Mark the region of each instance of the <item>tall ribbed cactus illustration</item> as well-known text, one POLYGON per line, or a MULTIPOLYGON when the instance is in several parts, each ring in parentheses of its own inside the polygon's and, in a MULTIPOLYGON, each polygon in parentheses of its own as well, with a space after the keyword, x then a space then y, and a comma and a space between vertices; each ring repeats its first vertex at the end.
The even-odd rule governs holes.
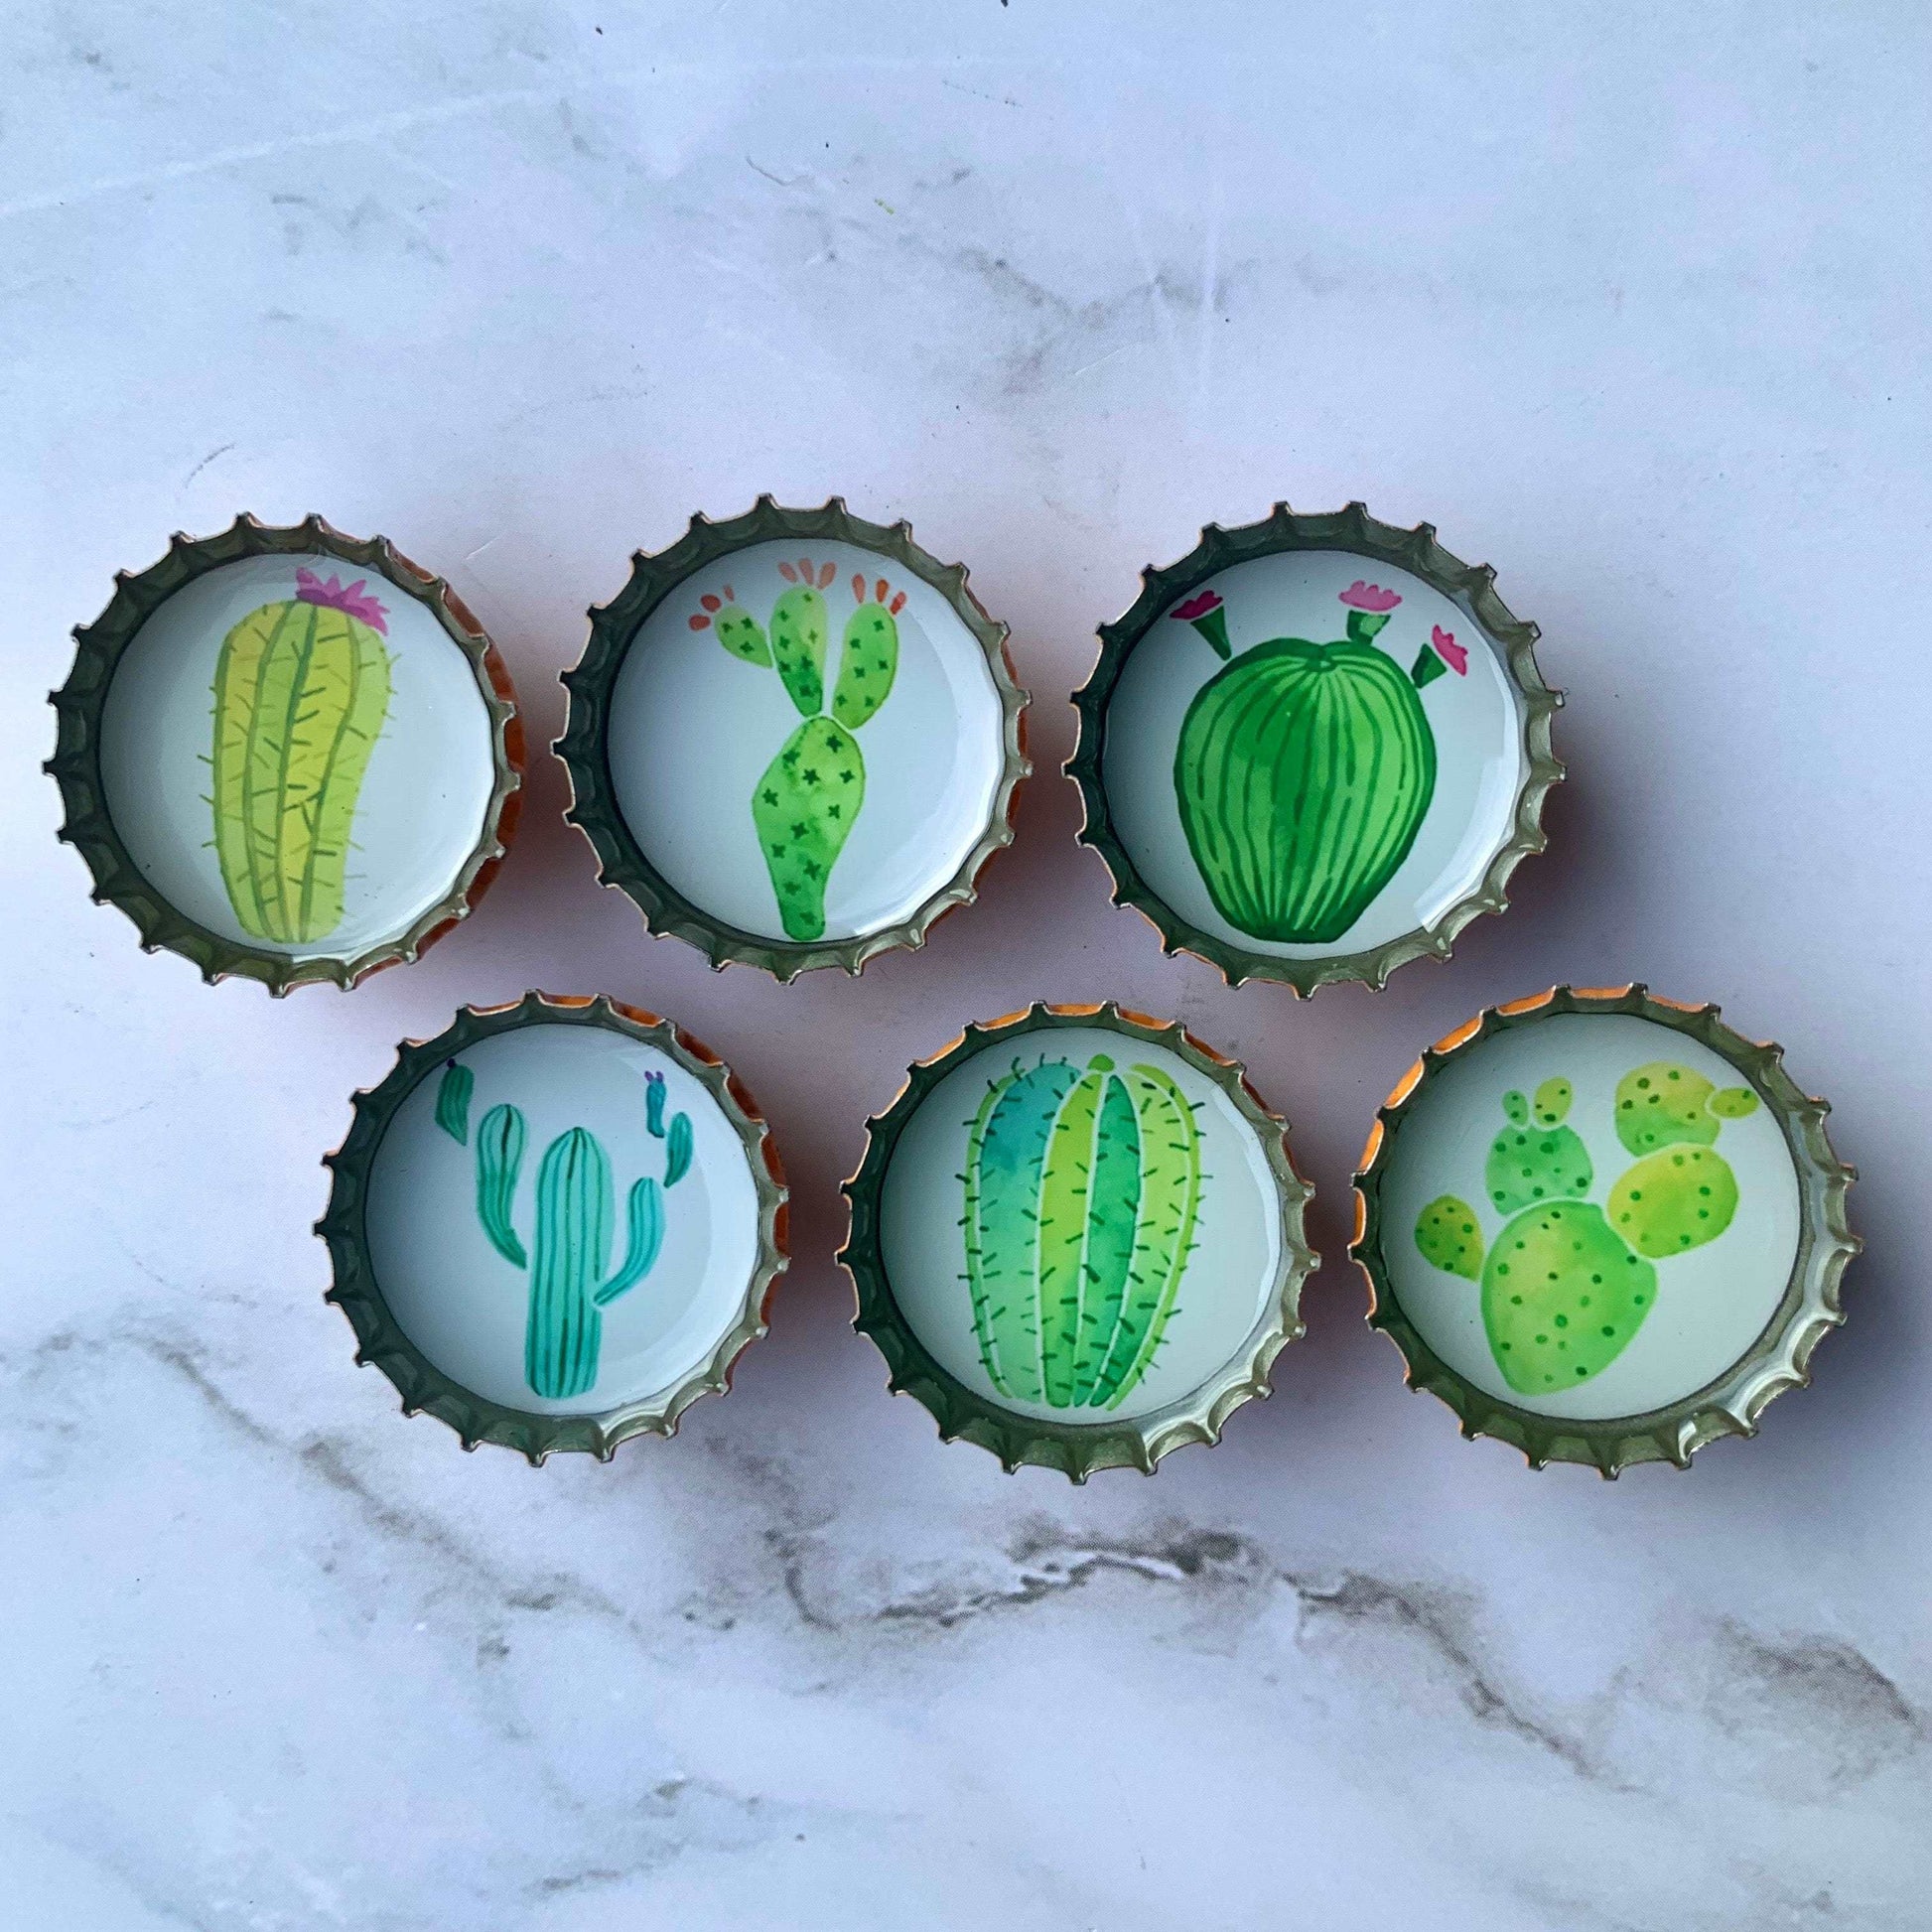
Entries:
POLYGON ((1562 1124, 1574 1099, 1569 1080, 1547 1079, 1530 1102, 1514 1090, 1503 1097, 1506 1125, 1491 1144, 1484 1174, 1490 1203, 1509 1219, 1486 1258, 1478 1214, 1456 1196, 1444 1195, 1423 1208, 1414 1233, 1419 1249, 1432 1266, 1481 1284, 1481 1313, 1494 1360, 1511 1389, 1545 1395, 1593 1377, 1619 1355, 1640 1328, 1657 1295, 1655 1262, 1718 1240, 1730 1225, 1739 1199, 1729 1163, 1712 1151, 1725 1120, 1743 1118, 1757 1107, 1757 1094, 1747 1086, 1721 1089, 1689 1067, 1654 1061, 1627 1072, 1614 1091, 1614 1122, 1619 1141, 1640 1158, 1611 1187, 1606 1210, 1587 1201, 1593 1168, 1579 1136, 1562 1124))
POLYGON ((1213 904, 1230 925, 1258 939, 1294 943, 1331 942, 1348 931, 1410 854, 1433 797, 1438 750, 1419 693, 1448 669, 1466 676, 1467 649, 1438 625, 1406 674, 1374 641, 1402 601, 1400 594, 1358 580, 1338 598, 1348 610, 1345 637, 1324 644, 1280 636, 1233 656, 1227 634, 1225 602, 1211 590, 1189 598, 1169 615, 1193 625, 1224 662, 1188 706, 1175 751, 1174 785, 1184 835, 1213 904))
MULTIPOLYGON (((646 1126, 665 1147, 664 1177, 635 1179, 625 1196, 626 1243, 623 1261, 609 1277, 615 1207, 612 1164, 601 1142, 586 1129, 573 1126, 550 1143, 537 1167, 534 1241, 528 1248, 514 1227, 515 1194, 526 1149, 527 1129, 522 1111, 507 1102, 489 1107, 476 1128, 476 1210, 483 1231, 501 1258, 530 1275, 524 1379, 538 1397, 567 1400, 590 1391, 597 1381, 602 1337, 602 1311, 647 1276, 658 1258, 665 1230, 665 1195, 689 1171, 694 1154, 690 1118, 680 1110, 665 1126, 663 1075, 649 1072, 646 1077, 646 1126)), ((452 1060, 441 1077, 435 1121, 458 1142, 467 1146, 474 1075, 468 1066, 452 1060)))
POLYGON ((1115 1408, 1145 1376, 1163 1339, 1192 1248, 1202 1191, 1199 1137, 1191 1105, 1169 1073, 1152 1064, 1120 1069, 1102 1053, 1082 1067, 1051 1058, 994 1080, 969 1129, 964 1185, 966 1274, 982 1364, 995 1387, 1005 1395, 1061 1408, 1115 1408))
POLYGON ((688 620, 692 629, 712 628, 726 651, 752 665, 773 668, 802 720, 758 781, 752 800, 753 818, 787 936, 806 942, 824 936, 826 884, 865 801, 865 764, 855 733, 876 714, 892 690, 898 663, 897 616, 906 601, 885 578, 869 581, 856 573, 850 580, 857 607, 845 623, 829 716, 826 712, 825 676, 829 626, 824 591, 837 573, 835 564, 802 558, 778 566, 788 585, 775 602, 767 628, 737 603, 731 586, 699 598, 702 609, 688 620))
POLYGON ((229 900, 240 926, 256 937, 281 945, 301 945, 325 937, 341 923, 350 830, 368 759, 386 715, 391 690, 385 608, 357 581, 346 587, 298 567, 295 597, 260 607, 236 623, 223 639, 213 680, 212 802, 215 852, 229 900))

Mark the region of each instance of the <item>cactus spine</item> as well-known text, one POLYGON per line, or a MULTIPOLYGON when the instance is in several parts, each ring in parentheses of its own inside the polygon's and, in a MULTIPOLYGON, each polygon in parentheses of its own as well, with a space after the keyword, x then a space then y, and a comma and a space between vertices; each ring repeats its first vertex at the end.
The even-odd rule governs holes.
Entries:
POLYGON ((865 763, 855 733, 874 717, 891 692, 898 662, 897 616, 906 600, 882 577, 872 584, 856 573, 850 581, 857 606, 845 625, 828 716, 825 681, 829 623, 824 592, 836 573, 836 565, 802 559, 778 565, 789 587, 778 596, 767 628, 737 603, 731 586, 700 598, 702 609, 688 620, 693 629, 713 628, 722 647, 748 664, 774 669, 801 720, 754 787, 752 814, 787 937, 805 942, 823 937, 825 927, 824 897, 830 875, 864 803, 865 763))
MULTIPOLYGON (((534 1394, 547 1399, 572 1399, 595 1387, 601 1350, 602 1311, 647 1276, 659 1256, 665 1229, 665 1193, 690 1170, 693 1141, 689 1117, 679 1111, 665 1127, 663 1075, 646 1074, 646 1123, 650 1135, 667 1143, 664 1178, 639 1177, 627 1191, 624 1257, 609 1276, 616 1209, 612 1166, 601 1141, 582 1127, 572 1127, 551 1142, 538 1165, 533 1255, 513 1225, 515 1194, 528 1138, 524 1117, 516 1106, 501 1102, 487 1110, 477 1128, 475 1158, 477 1214, 484 1233, 501 1258, 529 1274, 529 1305, 525 1338, 525 1379, 534 1394)), ((467 1144, 475 1074, 459 1061, 451 1061, 442 1076, 435 1109, 436 1123, 461 1144, 467 1144)))
POLYGON ((1061 1408, 1116 1408, 1147 1373, 1163 1338, 1192 1247, 1202 1190, 1199 1138, 1192 1107, 1170 1074, 1150 1064, 1120 1070, 1102 1053, 1083 1068, 1055 1059, 1014 1069, 992 1083, 969 1129, 964 1188, 966 1273, 982 1365, 1001 1394, 1061 1408))
POLYGON ((369 757, 387 713, 391 683, 384 607, 363 593, 361 580, 346 588, 300 568, 295 598, 261 607, 232 626, 222 642, 214 675, 211 802, 217 860, 230 904, 244 931, 278 945, 306 944, 326 936, 342 922, 346 861, 354 812, 369 757))
POLYGON ((1433 1266, 1481 1285, 1481 1313, 1493 1356, 1508 1386, 1526 1394, 1550 1394, 1598 1374, 1628 1346, 1656 1301, 1655 1261, 1678 1255, 1721 1237, 1734 1216, 1739 1193, 1729 1165, 1712 1149, 1725 1122, 1753 1112, 1758 1096, 1747 1086, 1720 1090, 1693 1069, 1655 1061, 1626 1073, 1614 1092, 1613 1119, 1621 1145, 1642 1157, 1612 1185, 1606 1209, 1587 1201, 1593 1168, 1579 1136, 1563 1124, 1575 1095, 1569 1080, 1545 1080, 1531 1102, 1514 1090, 1503 1097, 1507 1125, 1491 1144, 1484 1174, 1490 1201, 1509 1220, 1486 1257, 1477 1213, 1456 1196, 1443 1195, 1423 1208, 1414 1231, 1418 1249, 1433 1266))

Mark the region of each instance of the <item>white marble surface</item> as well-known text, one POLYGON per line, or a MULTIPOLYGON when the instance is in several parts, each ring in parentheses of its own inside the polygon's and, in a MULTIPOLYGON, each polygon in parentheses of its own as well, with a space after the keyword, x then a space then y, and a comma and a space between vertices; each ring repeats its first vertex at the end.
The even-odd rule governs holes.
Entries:
POLYGON ((8 1042, 0 1369, 0 1922, 34 1932, 980 1927, 1647 1932, 1924 1927, 1932 1741, 1924 1201, 1928 1198, 1927 701, 1928 20, 1920 7, 999 5, 275 4, 16 0, 0 41, 0 267, 8 1042), (560 819, 561 773, 539 759, 522 843, 483 911, 421 966, 280 1004, 143 955, 55 837, 44 694, 120 567, 247 509, 382 531, 452 578, 506 647, 540 740, 561 723, 555 679, 630 553, 768 488, 796 502, 835 491, 970 564, 1040 701, 1020 847, 923 953, 785 990, 646 937, 560 819), (1610 1484, 1466 1444, 1362 1324, 1345 1182, 1375 1103, 1423 1042, 1496 997, 1636 975, 1783 1039, 1863 1172, 1853 1322, 1753 1442, 1610 1484), (1278 496, 1432 521, 1542 625, 1574 773, 1513 910, 1380 995, 1225 988, 1109 903, 1058 761, 1094 629, 1208 517, 1244 520, 1278 496), (848 1325, 836 1185, 908 1057, 1027 997, 1108 995, 1184 1019, 1251 1065, 1319 1187, 1311 1334, 1221 1446, 1081 1489, 937 1443, 848 1325), (607 1467, 466 1455, 351 1358, 311 1223, 351 1087, 381 1075, 395 1040, 536 983, 664 1009, 725 1051, 768 1107, 796 1181, 796 1268, 733 1394, 607 1467))

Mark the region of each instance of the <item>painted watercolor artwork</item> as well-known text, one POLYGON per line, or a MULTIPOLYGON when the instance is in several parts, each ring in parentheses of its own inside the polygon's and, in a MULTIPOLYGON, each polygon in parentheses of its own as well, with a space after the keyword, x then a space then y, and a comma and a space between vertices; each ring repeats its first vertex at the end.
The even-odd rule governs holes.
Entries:
POLYGON ((1413 1235, 1431 1266, 1480 1285, 1482 1323, 1497 1367, 1512 1390, 1535 1396, 1588 1381, 1622 1353, 1655 1306, 1659 1282, 1655 1265, 1722 1238, 1735 1217, 1740 1194, 1731 1167, 1714 1148, 1725 1122, 1754 1113, 1759 1097, 1748 1085, 1722 1088, 1690 1067, 1656 1060, 1627 1071, 1616 1085, 1613 1106, 1615 1135, 1636 1162, 1614 1182, 1602 1207, 1587 1199, 1595 1176, 1584 1140, 1566 1123, 1575 1096, 1571 1080, 1558 1076, 1542 1081, 1531 1098, 1514 1089, 1502 1098, 1506 1124, 1491 1143, 1483 1176, 1490 1206, 1506 1223, 1486 1252, 1479 1213, 1458 1197, 1445 1194, 1422 1208, 1413 1235))
POLYGON ((750 807, 785 933, 794 941, 815 941, 826 932, 825 889, 865 802, 866 766, 856 733, 872 720, 891 695, 899 662, 898 617, 906 598, 887 580, 854 573, 849 581, 855 607, 846 620, 828 713, 825 677, 831 624, 825 595, 838 571, 835 564, 803 558, 777 566, 788 587, 779 595, 765 624, 738 603, 731 585, 703 594, 688 623, 693 630, 711 629, 725 650, 749 665, 775 670, 801 721, 757 781, 750 807))
POLYGON ((352 825, 369 757, 388 713, 391 685, 386 609, 358 580, 348 585, 298 567, 294 596, 260 606, 229 628, 221 645, 213 679, 211 793, 213 845, 229 903, 244 932, 276 945, 303 945, 326 937, 342 923, 352 825))
POLYGON ((1437 623, 1406 673, 1377 639, 1404 599, 1395 591, 1359 579, 1338 595, 1348 612, 1344 637, 1327 642, 1278 636, 1236 653, 1228 639, 1226 600, 1209 589, 1181 602, 1169 617, 1192 624, 1223 664, 1195 694, 1182 724, 1173 759, 1173 782, 1185 841, 1215 908, 1235 929, 1266 942, 1328 943, 1346 934, 1395 874, 1414 845, 1436 790, 1438 745, 1420 694, 1447 672, 1467 676, 1467 648, 1437 623))
MULTIPOLYGON (((509 1101, 489 1106, 475 1129, 475 1203, 478 1220, 499 1258, 529 1277, 523 1376, 533 1394, 552 1401, 579 1397, 595 1388, 600 1367, 604 1310, 650 1275, 664 1242, 668 1196, 692 1167, 694 1140, 690 1118, 680 1110, 666 1122, 664 1076, 646 1074, 646 1129, 663 1150, 662 1175, 636 1177, 625 1195, 626 1240, 622 1259, 612 1269, 616 1196, 612 1163, 602 1141, 580 1125, 557 1135, 542 1155, 536 1175, 533 1231, 527 1242, 514 1225, 514 1202, 529 1138, 524 1113, 509 1101)), ((459 1145, 470 1145, 475 1072, 458 1059, 447 1064, 438 1087, 434 1120, 459 1145)))

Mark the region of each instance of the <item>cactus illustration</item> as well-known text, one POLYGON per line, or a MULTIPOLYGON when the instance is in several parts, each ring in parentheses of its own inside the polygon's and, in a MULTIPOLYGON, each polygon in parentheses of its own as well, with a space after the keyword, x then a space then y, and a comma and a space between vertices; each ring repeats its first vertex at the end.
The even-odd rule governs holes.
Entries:
MULTIPOLYGON (((592 1390, 598 1378, 603 1310, 648 1275, 659 1256, 665 1229, 665 1195, 690 1169, 693 1143, 690 1120, 680 1111, 664 1126, 663 1075, 646 1074, 646 1124, 651 1135, 667 1144, 664 1177, 635 1179, 625 1198, 626 1237, 623 1260, 608 1277, 614 1235, 615 1199, 612 1165, 601 1141, 582 1127, 572 1127, 552 1141, 540 1160, 536 1176, 534 1241, 528 1249, 513 1225, 515 1199, 528 1134, 521 1109, 505 1102, 489 1107, 477 1127, 475 1151, 476 1204, 479 1221, 497 1254, 530 1277, 524 1372, 530 1390, 546 1399, 570 1399, 592 1390)), ((437 1125, 467 1146, 475 1074, 459 1061, 451 1061, 442 1075, 435 1110, 437 1125)))
POLYGON ((1224 664, 1196 693, 1183 720, 1174 758, 1174 784, 1183 833, 1213 904, 1230 925, 1260 940, 1330 943, 1348 931, 1410 854, 1433 797, 1437 772, 1437 744, 1419 693, 1448 670, 1466 676, 1467 649, 1438 625, 1407 673, 1374 641, 1403 600, 1398 593, 1358 580, 1338 598, 1348 610, 1345 637, 1324 643, 1279 636, 1234 655, 1228 638, 1225 602, 1210 590, 1186 600, 1169 615, 1193 626, 1224 664))
POLYGON ((1444 1195, 1423 1207, 1414 1232, 1418 1249, 1434 1267, 1481 1285, 1481 1315, 1494 1359, 1509 1387, 1525 1394, 1549 1394, 1599 1374, 1630 1343, 1655 1302, 1658 1276, 1652 1264, 1717 1240, 1729 1227, 1739 1199, 1734 1173, 1713 1148, 1725 1120, 1745 1117, 1759 1102, 1749 1086, 1722 1089, 1689 1068, 1656 1061, 1627 1073, 1615 1089, 1613 1116, 1621 1145, 1642 1157, 1611 1186, 1606 1209, 1587 1200, 1594 1172, 1580 1137, 1563 1123, 1575 1097, 1569 1080, 1546 1079, 1530 1101, 1514 1090, 1503 1097, 1507 1125, 1491 1144, 1483 1177, 1493 1207, 1510 1218, 1486 1254, 1478 1214, 1455 1195, 1444 1195))
POLYGON ((1121 1069, 1100 1053, 1082 1067, 1053 1058, 1011 1070, 992 1083, 970 1127, 964 1180, 966 1275, 982 1365, 1000 1393, 1059 1408, 1115 1408, 1147 1374, 1165 1335, 1194 1241, 1204 1179, 1192 1106, 1170 1074, 1151 1064, 1121 1069))
POLYGON ((358 580, 347 586, 298 567, 295 597, 260 607, 235 624, 223 639, 214 673, 211 803, 217 861, 234 915, 248 934, 281 945, 306 944, 325 937, 341 923, 351 826, 369 756, 386 717, 391 686, 385 609, 358 580))
POLYGON ((824 592, 836 574, 836 565, 803 559, 778 565, 788 585, 775 602, 767 627, 737 604, 731 585, 700 597, 701 609, 687 621, 693 629, 711 628, 725 650, 751 665, 774 669, 802 721, 760 776, 752 796, 752 814, 787 937, 807 942, 824 936, 826 884, 863 805, 867 774, 855 733, 873 718, 891 693, 898 662, 897 617, 907 600, 882 577, 871 582, 857 573, 849 580, 857 607, 846 621, 827 716, 825 684, 829 623, 824 592))

